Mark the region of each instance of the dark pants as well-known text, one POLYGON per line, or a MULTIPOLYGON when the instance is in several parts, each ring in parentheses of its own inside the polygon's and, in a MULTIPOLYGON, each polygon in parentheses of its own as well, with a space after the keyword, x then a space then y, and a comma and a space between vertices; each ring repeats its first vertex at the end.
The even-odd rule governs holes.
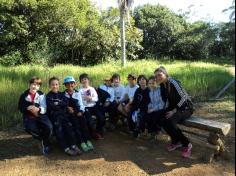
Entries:
POLYGON ((25 131, 33 136, 34 138, 39 140, 42 141, 45 146, 49 146, 50 144, 50 139, 52 135, 53 129, 53 127, 47 115, 41 115, 38 117, 34 119, 29 118, 27 115, 24 115, 24 125, 25 131))
POLYGON ((113 124, 115 123, 115 118, 117 114, 117 106, 116 102, 112 102, 108 107, 103 107, 99 108, 103 111, 104 118, 105 117, 105 113, 108 113, 109 117, 109 122, 113 124))
POLYGON ((86 142, 91 139, 88 126, 86 119, 86 117, 84 116, 79 117, 73 114, 74 115, 70 115, 70 119, 73 125, 77 138, 81 141, 78 141, 79 143, 86 142))
POLYGON ((134 131, 135 127, 135 123, 132 118, 132 114, 131 112, 127 118, 128 126, 130 131, 134 131))
POLYGON ((156 133, 161 130, 161 125, 162 127, 161 120, 162 122, 164 115, 165 117, 165 110, 160 110, 149 114, 147 114, 146 118, 148 133, 156 133))
POLYGON ((188 118, 192 115, 192 112, 188 110, 184 110, 186 111, 177 111, 171 118, 167 119, 164 117, 163 116, 163 120, 159 122, 171 138, 172 142, 172 144, 182 143, 183 146, 186 147, 188 146, 189 142, 188 138, 186 137, 185 136, 182 132, 178 127, 177 124, 182 122, 188 118))
POLYGON ((146 116, 147 116, 145 112, 140 112, 139 114, 138 112, 137 121, 135 122, 133 122, 132 115, 129 116, 128 120, 128 124, 129 128, 131 131, 135 131, 139 133, 142 132, 144 132, 146 127, 146 116))
POLYGON ((142 132, 144 132, 146 128, 146 119, 147 113, 145 112, 140 112, 140 115, 138 116, 138 120, 136 124, 136 127, 137 131, 142 132))
POLYGON ((92 130, 93 133, 95 130, 100 133, 103 134, 103 128, 105 124, 105 118, 102 111, 96 106, 94 107, 87 107, 86 110, 85 114, 86 120, 89 126, 90 130, 92 130), (94 123, 94 119, 93 121, 92 115, 96 116, 97 120, 96 126, 94 123))
POLYGON ((73 146, 71 145, 76 145, 76 138, 72 124, 68 118, 69 117, 65 114, 58 113, 54 113, 52 114, 51 114, 50 118, 53 125, 55 135, 56 135, 57 140, 62 148, 65 150, 67 148, 73 146))

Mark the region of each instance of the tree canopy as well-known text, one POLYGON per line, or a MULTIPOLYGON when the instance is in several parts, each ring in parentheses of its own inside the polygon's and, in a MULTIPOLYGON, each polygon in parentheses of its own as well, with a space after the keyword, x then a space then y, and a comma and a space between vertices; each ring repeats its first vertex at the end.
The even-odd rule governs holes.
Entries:
MULTIPOLYGON (((60 63, 82 65, 93 65, 112 59, 116 60, 120 59, 121 52, 120 35, 120 20, 119 9, 112 8, 102 11, 93 6, 90 0, 0 0, 0 64, 7 65, 14 65, 26 63, 38 63, 53 64, 60 63)), ((212 24, 208 22, 200 21, 193 23, 188 22, 184 16, 175 13, 166 7, 159 5, 145 5, 135 9, 126 30, 126 41, 127 55, 129 60, 148 58, 160 59, 164 57, 186 59, 193 59, 208 58, 212 56, 235 56, 235 21, 233 17, 233 11, 230 15, 232 20, 227 23, 212 24)))

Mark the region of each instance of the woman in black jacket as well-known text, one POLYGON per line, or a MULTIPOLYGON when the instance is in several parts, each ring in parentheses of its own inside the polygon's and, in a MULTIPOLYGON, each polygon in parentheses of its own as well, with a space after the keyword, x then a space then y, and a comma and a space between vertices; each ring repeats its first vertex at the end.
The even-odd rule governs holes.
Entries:
POLYGON ((162 98, 166 105, 166 113, 164 118, 163 116, 162 124, 160 124, 168 134, 171 138, 171 143, 167 145, 167 150, 169 151, 173 151, 180 147, 183 147, 182 154, 183 158, 188 158, 191 154, 192 145, 187 138, 178 127, 177 124, 182 122, 193 114, 193 110, 192 103, 187 93, 180 83, 176 80, 170 77, 169 76, 165 68, 164 67, 160 67, 155 71, 155 75, 157 79, 157 80, 160 84, 161 88, 161 94, 162 98))

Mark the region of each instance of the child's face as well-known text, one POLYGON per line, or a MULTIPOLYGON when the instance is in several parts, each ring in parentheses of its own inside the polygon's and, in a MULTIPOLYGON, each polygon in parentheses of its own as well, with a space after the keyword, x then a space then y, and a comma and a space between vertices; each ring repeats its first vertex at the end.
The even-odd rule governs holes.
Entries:
POLYGON ((35 93, 40 89, 40 85, 36 83, 32 83, 34 84, 30 84, 30 91, 31 93, 35 93))
POLYGON ((105 83, 106 86, 110 87, 111 85, 111 81, 110 80, 106 80, 105 83))
POLYGON ((87 78, 83 78, 81 81, 81 82, 83 86, 89 86, 89 79, 87 78))
POLYGON ((131 86, 135 86, 136 84, 136 79, 130 78, 128 78, 129 85, 131 86))
POLYGON ((147 83, 147 81, 143 78, 142 77, 139 81, 140 86, 145 87, 146 87, 147 83))
POLYGON ((76 85, 76 83, 74 82, 69 82, 71 83, 66 83, 65 86, 67 90, 72 91, 75 89, 76 85))
POLYGON ((149 80, 148 85, 149 89, 154 90, 157 86, 157 82, 156 81, 152 79, 153 80, 149 80))
POLYGON ((57 80, 53 80, 50 84, 50 90, 55 93, 59 92, 59 81, 57 80))
POLYGON ((120 83, 120 79, 118 78, 114 78, 113 81, 114 86, 118 87, 120 83))

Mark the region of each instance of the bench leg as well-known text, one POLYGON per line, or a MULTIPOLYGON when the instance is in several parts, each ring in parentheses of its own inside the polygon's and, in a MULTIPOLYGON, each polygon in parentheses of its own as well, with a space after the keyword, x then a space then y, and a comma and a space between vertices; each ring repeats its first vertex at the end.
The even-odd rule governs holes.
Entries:
POLYGON ((215 158, 215 151, 208 149, 207 149, 205 154, 203 156, 202 154, 201 160, 205 163, 207 164, 212 163, 215 158))
POLYGON ((220 135, 215 133, 210 133, 208 139, 207 139, 210 144, 214 145, 219 146, 219 151, 215 151, 215 157, 218 157, 225 153, 226 149, 223 141, 220 137, 220 135))

